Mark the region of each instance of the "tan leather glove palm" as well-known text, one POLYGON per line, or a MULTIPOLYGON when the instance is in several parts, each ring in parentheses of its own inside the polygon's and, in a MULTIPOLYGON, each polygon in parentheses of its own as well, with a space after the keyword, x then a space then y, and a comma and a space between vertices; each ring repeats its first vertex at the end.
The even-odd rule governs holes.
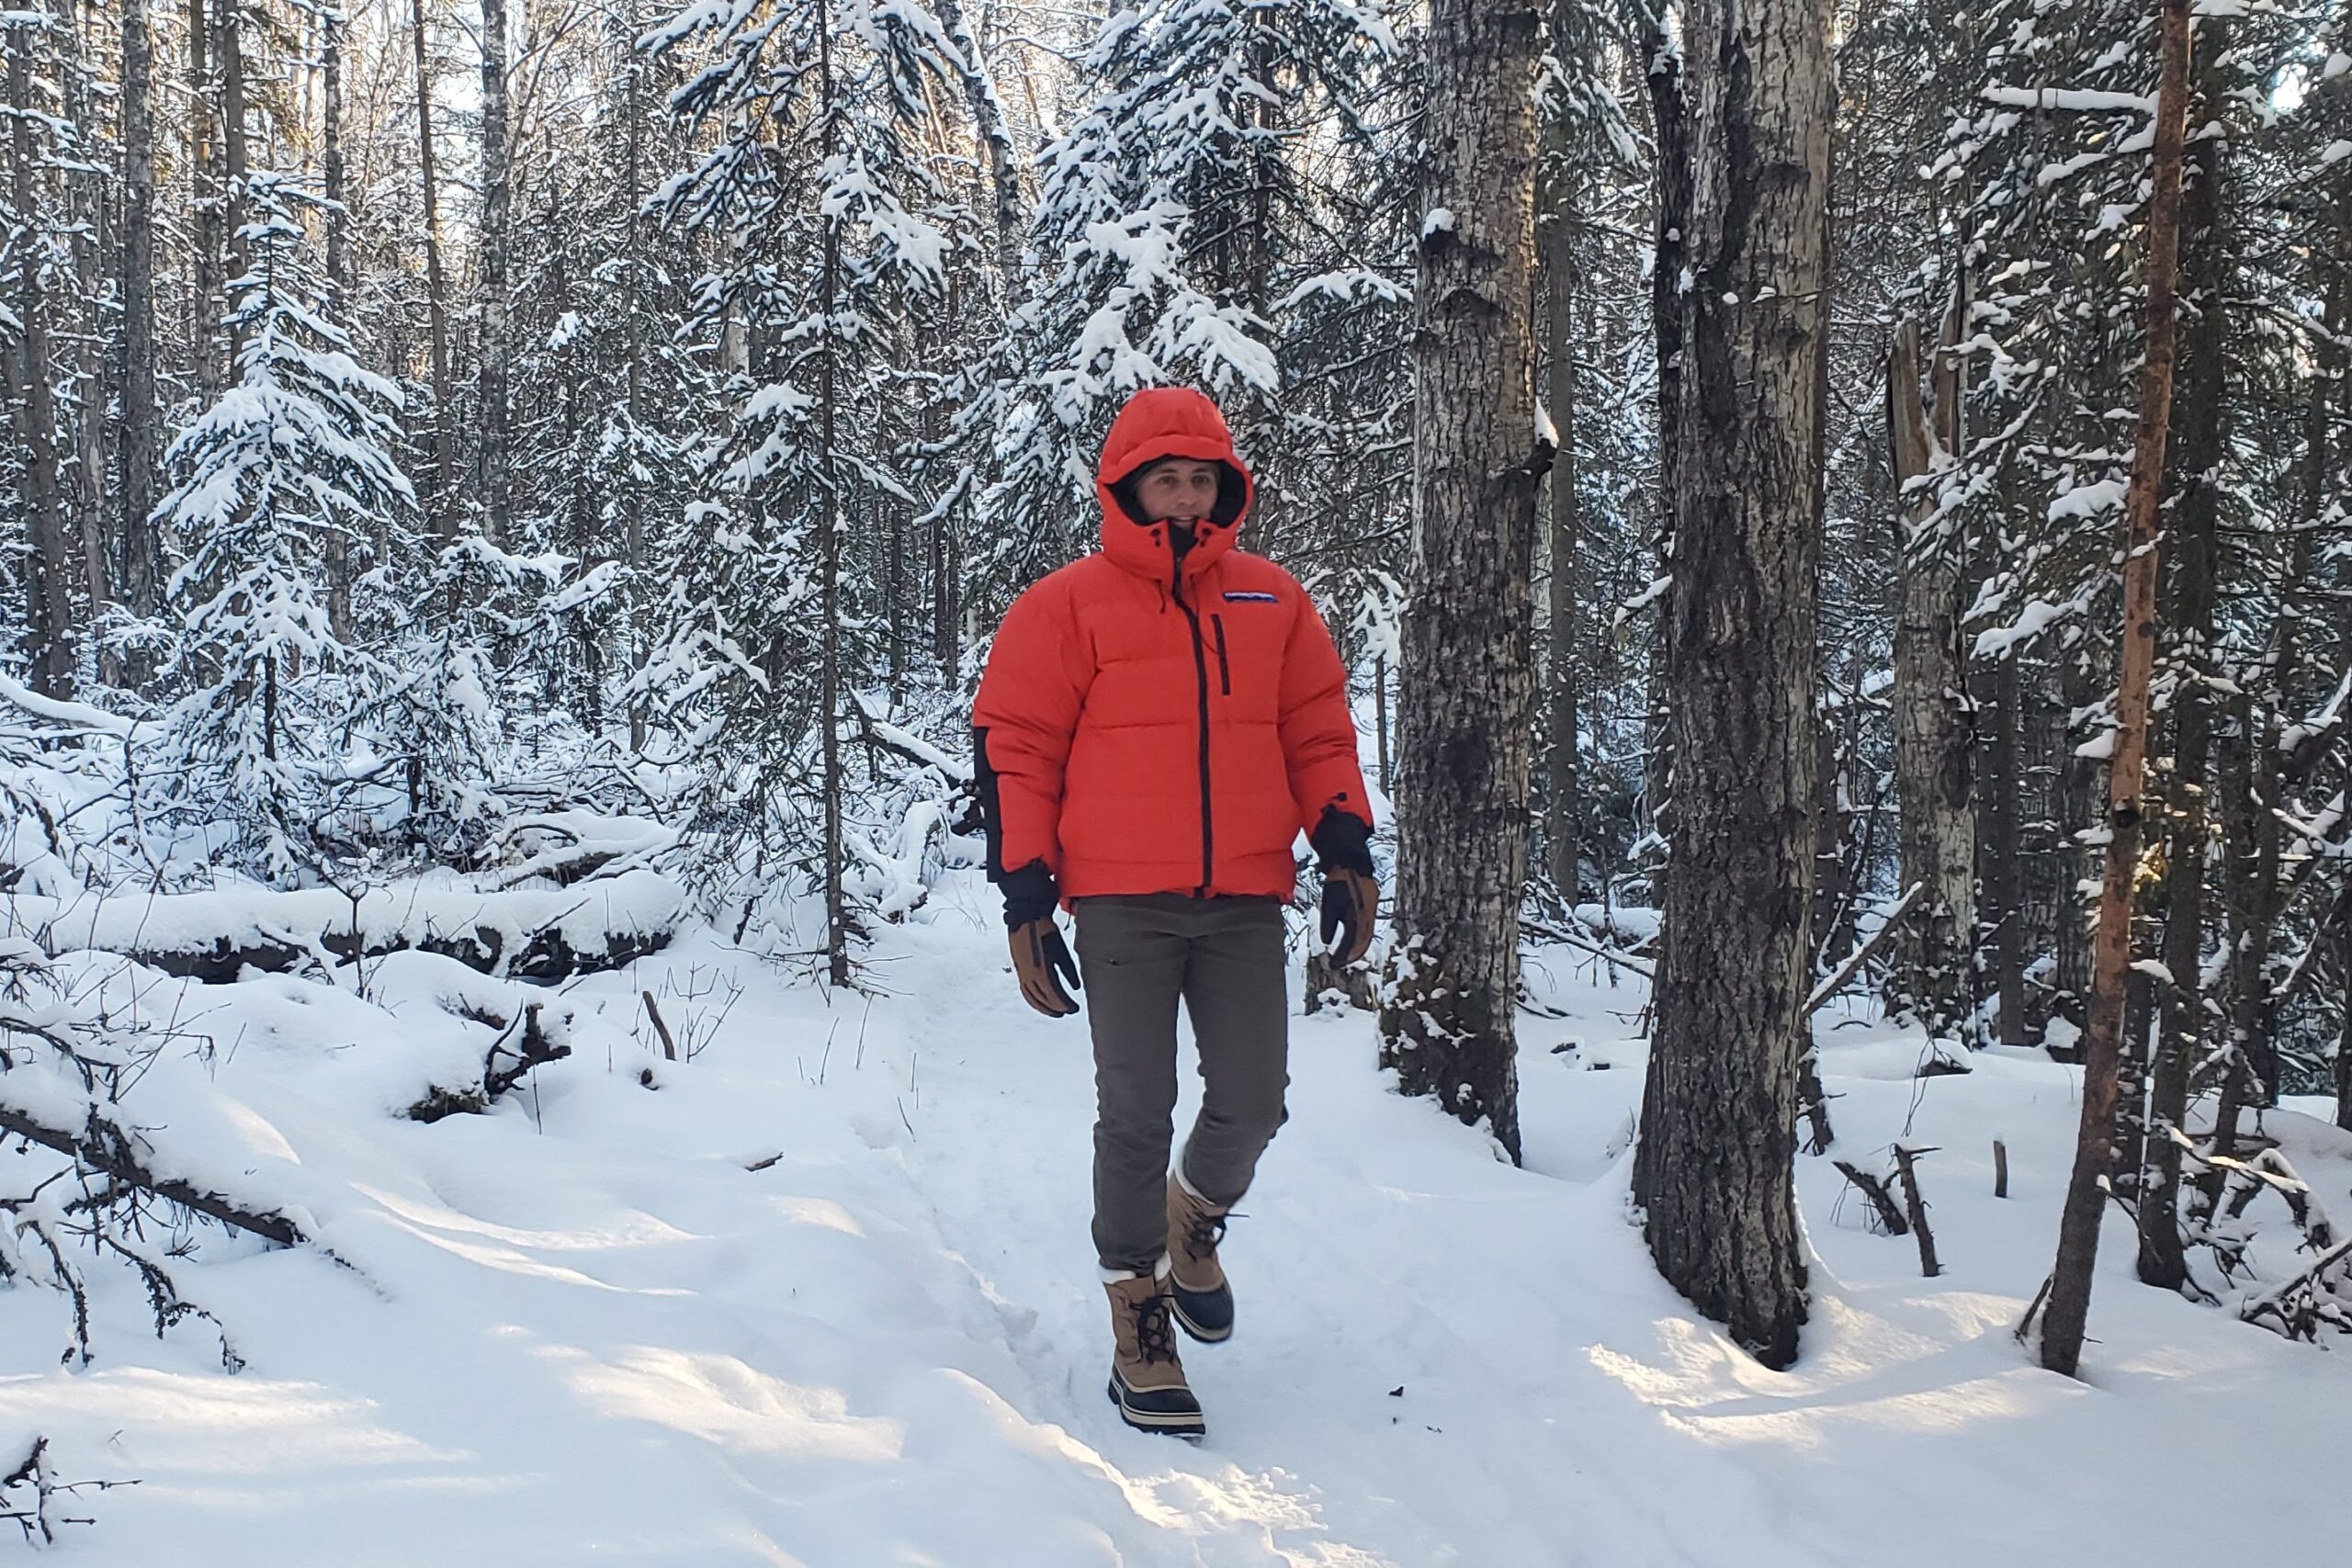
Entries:
POLYGON ((1053 918, 1049 915, 1010 929, 1009 941, 1013 967, 1024 999, 1037 1010, 1050 1017, 1069 1017, 1081 1010, 1069 990, 1080 988, 1078 967, 1053 918))
POLYGON ((1335 965, 1344 969, 1361 961, 1370 947, 1378 919, 1379 891, 1375 879, 1361 871, 1341 867, 1327 872, 1322 899, 1319 929, 1322 941, 1335 965))

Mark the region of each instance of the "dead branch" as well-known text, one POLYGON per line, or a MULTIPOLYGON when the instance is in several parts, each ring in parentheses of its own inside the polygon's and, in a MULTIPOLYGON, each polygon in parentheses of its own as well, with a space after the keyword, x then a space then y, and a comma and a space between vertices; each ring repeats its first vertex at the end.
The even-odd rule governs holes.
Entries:
POLYGON ((1828 1116, 1826 1103, 1828 1097, 1819 1077, 1816 1053, 1809 1050, 1802 1060, 1799 1088, 1801 1112, 1807 1122, 1810 1134, 1804 1152, 1815 1156, 1825 1155, 1835 1140, 1828 1116))
POLYGON ((1522 931, 1540 940, 1558 942, 1592 954, 1607 962, 1623 966, 1643 978, 1655 979, 1654 968, 1650 963, 1593 941, 1566 927, 1542 919, 1521 914, 1522 931))
POLYGON ((1898 1208, 1881 1179, 1860 1170, 1849 1162, 1841 1159, 1832 1162, 1850 1184, 1869 1201, 1886 1235, 1900 1236, 1908 1233, 1909 1225, 1902 1210, 1898 1208))
POLYGON ((1918 1156, 1934 1151, 1930 1149, 1914 1149, 1897 1143, 1894 1151, 1905 1193, 1905 1213, 1917 1242, 1923 1274, 1926 1278, 1937 1278, 1941 1271, 1916 1171, 1916 1161, 1918 1156))
POLYGON ((677 1061, 677 1051, 669 1029, 662 1017, 650 988, 640 993, 651 1021, 662 1043, 664 1060, 677 1061))
POLYGON ((2288 1338, 2316 1341, 2320 1327, 2331 1326, 2342 1332, 2352 1332, 2352 1312, 2338 1293, 2346 1280, 2328 1280, 2328 1274, 2352 1264, 2352 1236, 2328 1248, 2299 1273, 2244 1304, 2239 1314, 2243 1321, 2274 1326, 2288 1338))
POLYGON ((1843 961, 1815 987, 1806 1001, 1804 1011, 1808 1019, 1842 990, 1883 943, 1899 928, 1904 919, 1923 893, 1926 886, 1916 882, 1886 914, 1876 931, 1855 946, 1843 961))
POLYGON ((569 1043, 552 1038, 541 1025, 542 1002, 526 1003, 520 1020, 519 1047, 507 1043, 516 1032, 514 1024, 492 1043, 485 1061, 483 1083, 486 1093, 492 1100, 512 1089, 538 1066, 567 1057, 571 1054, 569 1043), (500 1066, 501 1055, 513 1057, 513 1066, 500 1066))

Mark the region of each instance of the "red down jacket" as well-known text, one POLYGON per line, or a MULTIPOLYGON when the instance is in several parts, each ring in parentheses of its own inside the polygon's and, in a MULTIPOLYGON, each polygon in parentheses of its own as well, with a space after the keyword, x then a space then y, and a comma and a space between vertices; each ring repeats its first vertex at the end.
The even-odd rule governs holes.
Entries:
POLYGON ((1193 389, 1160 389, 1137 393, 1113 423, 1096 479, 1103 516, 1101 549, 1040 580, 1015 601, 998 632, 974 705, 976 756, 995 876, 1043 861, 1064 897, 1162 893, 1289 897, 1296 881, 1292 845, 1329 807, 1371 823, 1342 666, 1319 614, 1296 581, 1268 559, 1232 548, 1252 490, 1216 404, 1193 389), (1164 457, 1216 461, 1227 468, 1216 505, 1179 562, 1167 527, 1129 515, 1114 487, 1164 457))

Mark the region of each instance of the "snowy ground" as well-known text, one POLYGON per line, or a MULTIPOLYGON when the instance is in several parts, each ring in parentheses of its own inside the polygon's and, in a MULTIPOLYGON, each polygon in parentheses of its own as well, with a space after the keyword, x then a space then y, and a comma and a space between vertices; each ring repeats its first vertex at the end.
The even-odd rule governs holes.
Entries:
MULTIPOLYGON (((2352 1361, 2133 1285, 2123 1230, 2110 1232, 2083 1383, 2036 1370, 2009 1332, 2048 1263, 2075 1115, 2074 1076, 2033 1055, 1980 1055, 1971 1076, 1915 1080, 1918 1043, 1823 1021, 1840 1156, 1874 1168, 1910 1124, 1947 1273, 1924 1281, 1910 1241, 1872 1235, 1826 1159, 1804 1159, 1799 1179, 1817 1262, 1803 1362, 1787 1375, 1759 1370, 1657 1283, 1626 1210, 1624 1146, 1642 1072, 1637 990, 1557 964, 1543 982, 1567 1019, 1525 1021, 1526 1171, 1496 1163, 1480 1137, 1386 1091, 1363 1014, 1303 1019, 1295 1028, 1293 1112, 1227 1249, 1241 1302, 1238 1337, 1187 1355, 1211 1427, 1200 1448, 1127 1432, 1102 1396, 1108 1322, 1085 1236, 1091 1081, 1083 1024, 1031 1015, 1004 970, 992 894, 960 872, 873 956, 882 999, 824 997, 709 935, 572 988, 574 1058, 540 1072, 537 1095, 424 1126, 388 1115, 437 1044, 426 1005, 390 1037, 322 987, 255 980, 215 1000, 215 1058, 158 1065, 213 1081, 219 1122, 255 1181, 297 1197, 336 1257, 208 1246, 181 1284, 221 1319, 248 1365, 231 1376, 200 1323, 156 1340, 134 1286, 102 1292, 93 1366, 63 1370, 64 1303, 39 1288, 0 1292, 0 1434, 46 1432, 60 1479, 138 1478, 94 1497, 61 1550, 94 1561, 180 1564, 988 1564, 1591 1565, 2068 1564, 2172 1560, 2190 1528, 2273 1568, 2340 1561, 2340 1460, 2352 1361), (646 988, 697 1051, 662 1063, 637 993, 646 988), (1993 1138, 2010 1149, 2010 1198, 1992 1197, 1993 1138)), ((2269 1124, 2339 1211, 2352 1177, 2352 1137, 2284 1112, 2269 1124)))

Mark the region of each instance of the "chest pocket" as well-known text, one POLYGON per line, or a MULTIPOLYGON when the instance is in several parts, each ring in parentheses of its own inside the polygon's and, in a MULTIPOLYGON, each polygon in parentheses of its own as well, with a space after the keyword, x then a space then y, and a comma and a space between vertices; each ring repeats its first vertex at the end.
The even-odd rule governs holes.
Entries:
POLYGON ((1270 592, 1229 588, 1205 596, 1204 626, 1210 647, 1212 681, 1232 716, 1245 720, 1272 722, 1277 716, 1279 676, 1290 615, 1282 596, 1270 592))

